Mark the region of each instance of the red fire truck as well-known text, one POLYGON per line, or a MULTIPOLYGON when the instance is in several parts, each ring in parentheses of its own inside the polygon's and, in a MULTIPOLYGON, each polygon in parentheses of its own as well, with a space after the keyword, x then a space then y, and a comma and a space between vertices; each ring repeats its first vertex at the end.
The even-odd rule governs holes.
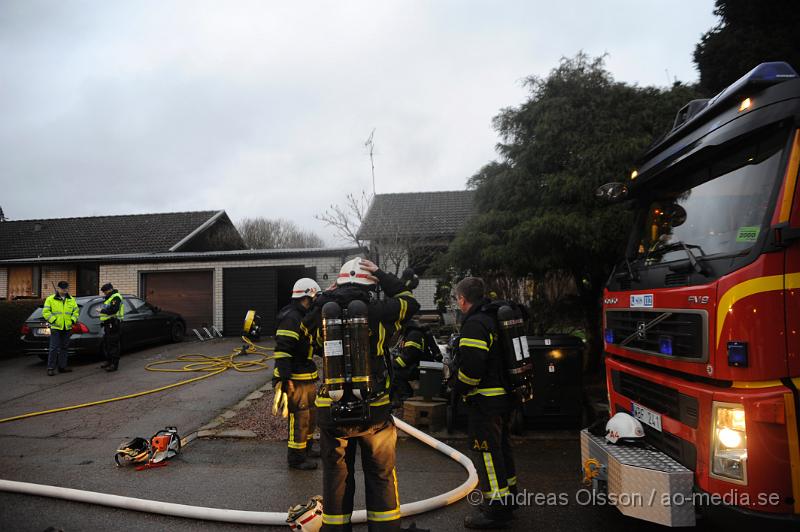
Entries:
POLYGON ((607 284, 603 304, 607 386, 610 414, 625 412, 637 418, 643 426, 646 444, 625 450, 585 431, 581 434, 583 466, 595 488, 615 492, 652 489, 665 497, 663 503, 648 498, 639 510, 630 504, 617 506, 628 515, 673 526, 694 524, 695 510, 734 515, 739 519, 767 518, 800 528, 800 449, 798 441, 800 370, 800 189, 797 170, 800 163, 800 79, 788 63, 763 63, 713 98, 691 102, 678 113, 672 131, 650 148, 625 183, 612 183, 598 189, 598 195, 628 200, 637 214, 625 256, 616 267, 607 284), (685 516, 676 517, 682 503, 685 516))

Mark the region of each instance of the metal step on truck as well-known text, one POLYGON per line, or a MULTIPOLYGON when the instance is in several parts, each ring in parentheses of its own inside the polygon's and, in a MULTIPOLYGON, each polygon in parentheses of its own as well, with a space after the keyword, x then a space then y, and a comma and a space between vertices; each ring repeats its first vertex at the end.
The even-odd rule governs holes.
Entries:
POLYGON ((798 184, 800 157, 800 78, 789 64, 777 62, 761 64, 712 99, 693 101, 679 111, 671 132, 649 149, 627 180, 602 186, 596 193, 609 200, 626 201, 636 214, 625 256, 617 264, 604 292, 603 312, 606 376, 610 413, 626 412, 638 419, 644 428, 644 443, 636 446, 613 445, 585 430, 581 435, 583 469, 595 490, 605 492, 624 514, 669 526, 693 526, 698 511, 715 519, 733 517, 738 524, 750 521, 800 528, 800 447, 798 440, 800 369, 800 194, 798 184))

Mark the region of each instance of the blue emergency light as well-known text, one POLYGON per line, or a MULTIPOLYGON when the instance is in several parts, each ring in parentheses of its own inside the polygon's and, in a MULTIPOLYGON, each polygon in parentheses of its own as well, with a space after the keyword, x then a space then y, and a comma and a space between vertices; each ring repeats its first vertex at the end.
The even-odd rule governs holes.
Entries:
POLYGON ((667 355, 673 355, 672 337, 668 336, 660 336, 659 339, 659 353, 667 355))
POLYGON ((748 367, 748 357, 747 342, 728 342, 727 345, 728 365, 734 367, 748 367))
POLYGON ((609 344, 613 344, 615 339, 615 337, 613 329, 607 328, 604 331, 604 336, 605 342, 609 344))

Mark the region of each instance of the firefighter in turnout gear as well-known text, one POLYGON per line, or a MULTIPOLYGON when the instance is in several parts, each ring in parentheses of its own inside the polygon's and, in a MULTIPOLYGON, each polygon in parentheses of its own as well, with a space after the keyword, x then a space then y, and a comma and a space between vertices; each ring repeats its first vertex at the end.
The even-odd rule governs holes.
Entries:
POLYGON ((476 514, 467 516, 463 524, 468 528, 505 528, 512 517, 513 498, 517 491, 514 461, 509 438, 509 425, 512 402, 504 382, 504 370, 501 347, 494 318, 483 309, 490 301, 484 297, 484 282, 479 278, 467 277, 456 285, 455 292, 459 307, 464 314, 458 343, 459 361, 455 384, 456 391, 464 398, 468 407, 469 438, 479 478, 478 488, 484 496, 476 514))
POLYGON ((300 278, 294 285, 292 292, 292 301, 277 314, 278 327, 276 333, 275 366, 273 376, 273 382, 276 396, 286 394, 288 414, 288 464, 292 469, 311 470, 317 468, 317 463, 309 458, 319 458, 319 453, 313 449, 313 436, 316 425, 316 409, 314 404, 316 393, 317 369, 313 360, 314 340, 302 322, 321 289, 315 281, 309 278, 300 278))
POLYGON ((104 348, 106 359, 105 363, 100 367, 109 372, 117 371, 119 363, 121 344, 120 340, 122 323, 124 316, 124 302, 120 293, 113 287, 111 283, 106 283, 100 288, 106 298, 100 310, 100 319, 104 334, 104 348))
POLYGON ((381 270, 372 262, 356 258, 344 264, 337 279, 337 288, 322 293, 308 319, 309 329, 321 330, 325 349, 325 369, 324 382, 316 399, 320 432, 320 441, 323 469, 323 531, 350 530, 354 502, 356 446, 360 447, 361 459, 364 474, 368 527, 370 531, 400 529, 400 508, 395 467, 396 428, 391 418, 390 388, 388 351, 392 337, 400 331, 407 320, 420 309, 411 291, 415 286, 415 276, 404 274, 402 279, 381 270), (333 371, 344 357, 349 359, 345 376, 338 375, 333 371), (336 326, 350 339, 344 342, 331 339, 336 326), (380 285, 384 297, 378 300, 373 292, 380 285), (357 374, 353 367, 367 368, 366 375, 357 374), (340 319, 331 314, 331 308, 341 314, 340 319))
POLYGON ((73 371, 67 367, 68 349, 72 326, 79 321, 79 309, 75 300, 68 292, 69 284, 65 281, 60 281, 57 286, 55 294, 49 296, 44 303, 42 315, 50 325, 50 339, 47 366, 47 376, 54 376, 57 367, 59 373, 69 372, 73 371))
POLYGON ((422 326, 415 320, 411 320, 405 327, 402 343, 401 351, 393 362, 393 375, 395 380, 394 385, 398 399, 402 401, 412 396, 413 392, 410 381, 419 380, 419 365, 421 361, 434 361, 437 356, 430 353, 438 353, 438 358, 441 359, 441 355, 432 336, 427 329, 422 326), (430 345, 433 341, 434 345, 430 345))

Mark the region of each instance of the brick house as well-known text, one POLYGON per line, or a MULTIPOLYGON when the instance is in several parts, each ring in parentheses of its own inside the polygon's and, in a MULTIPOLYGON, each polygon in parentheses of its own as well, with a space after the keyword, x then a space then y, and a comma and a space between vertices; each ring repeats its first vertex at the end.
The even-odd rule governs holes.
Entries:
POLYGON ((292 285, 297 278, 304 276, 315 278, 324 289, 335 278, 342 263, 357 253, 357 248, 248 250, 225 211, 193 212, 14 221, 0 221, 0 299, 43 298, 53 291, 52 285, 60 280, 69 280, 74 295, 98 294, 100 285, 110 282, 123 293, 138 296, 161 308, 182 313, 189 329, 214 325, 226 334, 238 334, 246 310, 257 309, 268 332, 274 329, 275 312, 288 301, 292 285))
POLYGON ((414 292, 423 312, 432 312, 438 308, 435 301, 437 278, 429 273, 428 269, 433 260, 446 251, 452 241, 474 212, 474 190, 379 194, 374 196, 357 236, 367 242, 372 254, 384 269, 400 272, 410 265, 420 278, 420 285, 414 292))

